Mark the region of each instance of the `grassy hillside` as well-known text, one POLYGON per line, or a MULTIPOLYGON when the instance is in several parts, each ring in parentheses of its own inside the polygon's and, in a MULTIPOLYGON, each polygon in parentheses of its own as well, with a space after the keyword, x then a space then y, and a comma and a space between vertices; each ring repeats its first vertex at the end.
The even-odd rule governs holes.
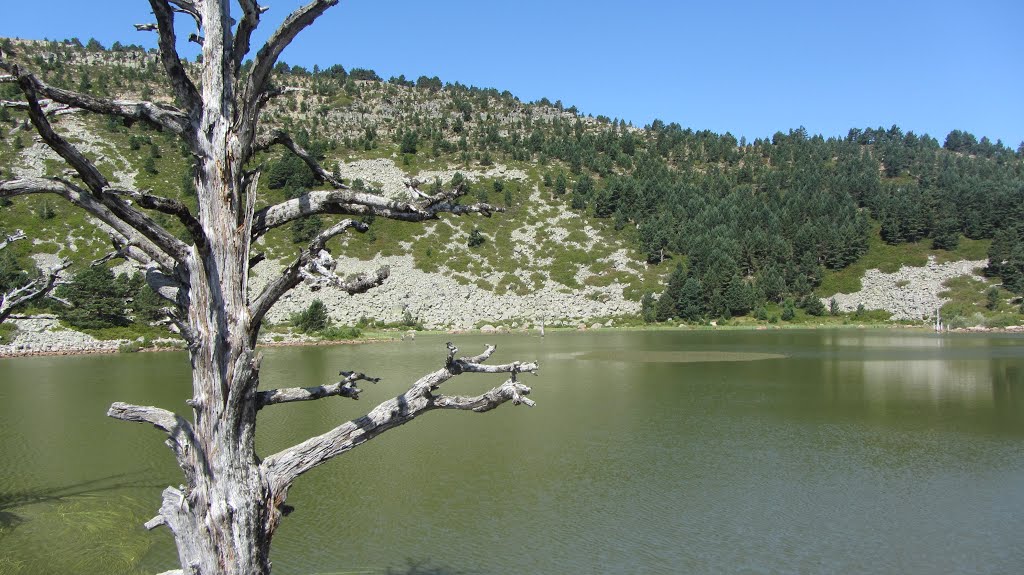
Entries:
MULTIPOLYGON (((294 89, 270 104, 263 129, 285 128, 351 185, 386 195, 402 195, 401 179, 415 176, 426 187, 451 185, 453 177, 470 181, 470 198, 508 207, 494 218, 447 218, 424 225, 374 221, 370 232, 332 241, 333 252, 367 261, 381 255, 409 255, 420 270, 445 274, 458 282, 501 294, 527 294, 548 286, 594 299, 607 297, 610 285, 634 302, 672 288, 666 282, 678 263, 700 288, 693 302, 663 300, 659 316, 699 320, 802 305, 812 293, 820 297, 857 291, 866 269, 893 271, 903 265, 986 258, 994 235, 1024 220, 1024 167, 1020 152, 958 131, 941 146, 928 135, 903 134, 898 128, 854 130, 844 139, 823 139, 798 129, 751 142, 656 121, 642 129, 604 116, 590 117, 556 101, 520 102, 513 94, 426 78, 382 80, 371 71, 338 67, 312 71, 279 63, 274 82, 294 89), (471 248, 467 244, 474 231, 485 241, 471 248)), ((191 201, 189 160, 169 135, 84 114, 61 115, 57 127, 86 150, 115 184, 191 201)), ((5 41, 5 50, 51 83, 102 95, 172 101, 159 76, 155 55, 136 48, 92 51, 71 43, 5 41)), ((109 239, 80 213, 50 198, 21 198, 3 208, 2 229, 23 229, 35 240, 10 249, 17 258, 43 253, 72 258, 78 268, 108 251, 109 239)), ((66 167, 33 138, 21 110, 4 108, 0 117, 0 178, 30 173, 66 174, 66 167)), ((262 155, 261 203, 278 202, 316 182, 277 149, 262 155)), ((271 260, 287 261, 310 229, 287 227, 270 232, 258 246, 271 260)), ((0 83, 0 99, 16 99, 16 88, 0 83)), ((178 224, 157 213, 154 217, 179 234, 178 224)), ((1008 290, 1003 302, 1009 312, 1016 296, 1008 290)))

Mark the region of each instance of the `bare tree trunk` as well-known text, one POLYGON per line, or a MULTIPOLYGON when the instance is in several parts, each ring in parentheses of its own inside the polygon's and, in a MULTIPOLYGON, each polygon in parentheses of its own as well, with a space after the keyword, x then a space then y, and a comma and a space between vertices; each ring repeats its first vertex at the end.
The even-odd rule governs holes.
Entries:
POLYGON ((241 64, 249 51, 250 37, 265 9, 252 0, 239 0, 243 15, 234 29, 229 0, 149 0, 157 23, 135 25, 140 30, 158 32, 160 59, 178 105, 104 99, 51 86, 0 56, 0 69, 16 81, 27 99, 24 107, 41 138, 76 171, 84 185, 57 178, 24 178, 0 182, 0 198, 40 193, 57 194, 108 225, 114 232, 119 254, 144 265, 150 286, 173 306, 172 320, 187 343, 192 370, 191 420, 160 408, 114 403, 107 415, 123 420, 150 424, 164 432, 186 480, 181 486, 165 488, 159 512, 146 527, 168 526, 176 541, 182 573, 193 575, 262 575, 270 572, 270 548, 292 482, 301 474, 425 412, 441 408, 485 412, 509 401, 531 405, 530 388, 517 381, 520 373, 538 371, 536 363, 483 364, 495 350, 462 359, 450 343, 444 367, 419 379, 401 396, 385 401, 363 416, 275 454, 260 458, 254 446, 258 410, 278 404, 337 396, 358 398, 357 381, 377 381, 368 375, 345 373, 341 382, 315 387, 258 391, 261 357, 254 351, 263 317, 282 296, 304 280, 324 282, 354 294, 379 286, 388 277, 389 269, 346 280, 334 272, 335 262, 325 250, 329 239, 350 230, 367 231, 367 224, 343 219, 319 234, 279 276, 250 298, 247 275, 257 256, 251 256, 251 242, 273 228, 316 214, 367 215, 409 221, 435 219, 440 213, 489 215, 502 209, 485 204, 461 205, 456 201, 466 188, 428 195, 411 186, 415 199, 405 202, 354 192, 318 165, 315 159, 281 131, 257 139, 260 111, 279 92, 268 80, 279 55, 297 34, 339 0, 315 0, 288 15, 244 71, 241 64), (90 160, 56 132, 49 119, 64 110, 84 110, 147 123, 180 136, 196 160, 197 214, 193 214, 182 202, 143 191, 115 190, 90 160), (298 198, 255 210, 259 168, 248 165, 255 151, 279 144, 302 159, 330 190, 309 191, 298 198), (193 82, 179 58, 174 26, 175 13, 188 15, 199 27, 191 39, 202 44, 201 82, 193 82), (508 381, 476 397, 446 396, 437 391, 446 380, 465 372, 509 373, 508 381), (167 232, 142 210, 156 211, 176 217, 189 233, 191 244, 167 232), (43 107, 39 95, 57 104, 43 107))

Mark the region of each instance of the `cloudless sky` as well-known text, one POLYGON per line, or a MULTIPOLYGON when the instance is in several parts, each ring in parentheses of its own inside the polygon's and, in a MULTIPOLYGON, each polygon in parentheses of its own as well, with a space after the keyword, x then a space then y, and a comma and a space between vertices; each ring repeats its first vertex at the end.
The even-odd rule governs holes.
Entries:
MULTIPOLYGON (((382 76, 438 76, 444 81, 508 90, 525 102, 545 97, 578 107, 584 113, 625 119, 640 127, 656 119, 751 139, 802 126, 812 133, 842 137, 851 128, 892 126, 942 139, 953 128, 1000 140, 1015 149, 1024 139, 1024 3, 1020 0, 964 0, 831 2, 827 0, 634 1, 526 0, 495 2, 484 0, 343 0, 297 38, 281 58, 290 64, 373 68, 382 76)), ((154 21, 146 0, 106 0, 98 4, 69 0, 1 1, 0 36, 40 39, 95 38, 108 47, 115 41, 155 46, 155 34, 135 32, 131 24, 154 21)), ((261 43, 289 11, 302 4, 294 0, 265 0, 271 9, 263 17, 261 43)), ((195 27, 182 17, 179 38, 195 27)), ((182 53, 195 55, 191 45, 182 53)))

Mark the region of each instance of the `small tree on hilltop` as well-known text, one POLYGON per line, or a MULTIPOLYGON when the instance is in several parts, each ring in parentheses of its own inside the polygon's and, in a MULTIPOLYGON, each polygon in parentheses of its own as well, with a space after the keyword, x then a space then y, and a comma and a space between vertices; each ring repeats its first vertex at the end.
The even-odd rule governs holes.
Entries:
MULTIPOLYGON (((399 201, 350 189, 285 132, 269 130, 259 122, 269 102, 286 91, 270 80, 280 55, 295 37, 339 0, 313 0, 288 15, 253 56, 251 43, 266 9, 253 0, 149 0, 155 21, 135 27, 158 34, 158 58, 175 103, 111 99, 50 85, 0 52, 0 80, 17 83, 37 136, 69 165, 78 178, 28 177, 0 180, 0 199, 33 194, 57 195, 104 224, 115 236, 118 253, 145 268, 147 282, 172 311, 171 318, 188 347, 192 381, 189 418, 160 408, 115 402, 107 415, 126 421, 146 423, 162 431, 183 475, 182 486, 165 488, 158 513, 145 526, 167 526, 176 541, 182 575, 263 575, 271 572, 270 546, 285 512, 289 488, 299 476, 428 411, 444 409, 485 412, 507 402, 531 404, 530 388, 517 381, 520 373, 537 371, 537 363, 484 364, 495 350, 492 345, 476 356, 462 357, 451 343, 442 366, 413 383, 408 391, 323 434, 274 453, 256 453, 257 414, 278 404, 334 396, 358 398, 358 381, 376 381, 363 373, 344 372, 344 379, 328 385, 260 390, 261 356, 255 348, 263 320, 277 301, 303 281, 355 294, 380 286, 389 275, 388 267, 343 279, 326 247, 329 240, 351 230, 367 232, 366 216, 417 222, 439 218, 440 213, 489 215, 498 208, 485 204, 463 205, 457 202, 465 187, 430 195, 415 190, 415 200, 399 201), (52 115, 54 104, 147 125, 178 137, 194 166, 195 210, 179 200, 151 192, 118 188, 84 152, 59 133, 62 116, 52 115), (287 266, 259 290, 248 291, 250 269, 262 259, 251 247, 270 230, 316 215, 354 216, 333 221, 311 239, 287 266), (280 203, 266 205, 256 198, 261 171, 256 154, 277 145, 298 157, 328 190, 300 190, 280 203), (510 373, 506 382, 476 396, 445 395, 438 390, 447 380, 465 372, 510 373), (197 25, 202 61, 187 67, 179 57, 175 18, 183 16, 197 25), (185 232, 175 235, 157 222, 168 217, 178 220, 185 232), (236 4, 242 13, 230 16, 236 4)), ((351 70, 353 79, 379 81, 371 70, 351 70)))

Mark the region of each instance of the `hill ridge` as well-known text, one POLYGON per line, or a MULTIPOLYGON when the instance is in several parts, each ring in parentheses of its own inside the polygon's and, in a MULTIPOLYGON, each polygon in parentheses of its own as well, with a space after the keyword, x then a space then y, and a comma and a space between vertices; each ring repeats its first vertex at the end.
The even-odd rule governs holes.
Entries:
MULTIPOLYGON (((370 232, 330 244, 348 267, 377 258, 390 258, 490 295, 483 299, 522 299, 541 292, 574 297, 561 305, 567 322, 619 316, 625 321, 646 310, 649 319, 703 321, 724 316, 776 317, 793 307, 799 320, 835 293, 854 292, 869 263, 884 254, 881 265, 924 262, 926 255, 977 262, 991 249, 1014 255, 1016 221, 1024 221, 1023 152, 955 130, 941 147, 934 138, 890 129, 853 129, 845 139, 813 137, 800 128, 752 142, 657 121, 643 129, 548 102, 523 103, 508 92, 441 83, 437 78, 381 80, 372 71, 339 67, 311 71, 280 64, 275 75, 277 84, 297 88, 269 106, 265 129, 287 128, 330 169, 359 189, 401 198, 406 177, 418 178, 427 187, 468 180, 474 199, 508 205, 508 213, 489 219, 442 220, 422 227, 375 221, 370 232), (484 243, 468 247, 472 233, 484 243), (697 291, 682 289, 689 279, 697 291)), ((58 126, 82 143, 119 185, 151 189, 189 201, 187 160, 165 134, 76 114, 58 117, 58 126)), ((8 41, 24 62, 52 82, 87 91, 170 100, 151 72, 153 55, 132 49, 104 50, 54 42, 8 41)), ((90 223, 42 199, 34 198, 5 209, 5 226, 27 227, 36 232, 36 246, 16 249, 19 259, 40 251, 71 256, 81 266, 108 250, 105 236, 89 231, 90 223)), ((3 107, 0 176, 34 173, 65 174, 63 165, 27 137, 18 108, 3 107)), ((316 184, 288 154, 264 154, 263 196, 272 202, 316 184)), ((269 233, 261 245, 271 265, 289 260, 297 243, 322 221, 269 233)), ((1009 312, 1019 290, 1017 256, 999 259, 1000 310, 1009 312)), ((423 317, 426 324, 462 328, 489 320, 522 322, 551 317, 547 310, 501 320, 484 313, 457 318, 423 317)), ((419 309, 400 301, 380 308, 381 321, 394 322, 396 309, 419 309)), ((307 299, 271 316, 281 325, 307 299)), ((337 304, 336 321, 350 322, 353 314, 337 304)), ((0 85, 0 99, 10 99, 12 85, 0 85)), ((995 282, 987 276, 983 292, 995 282)))

